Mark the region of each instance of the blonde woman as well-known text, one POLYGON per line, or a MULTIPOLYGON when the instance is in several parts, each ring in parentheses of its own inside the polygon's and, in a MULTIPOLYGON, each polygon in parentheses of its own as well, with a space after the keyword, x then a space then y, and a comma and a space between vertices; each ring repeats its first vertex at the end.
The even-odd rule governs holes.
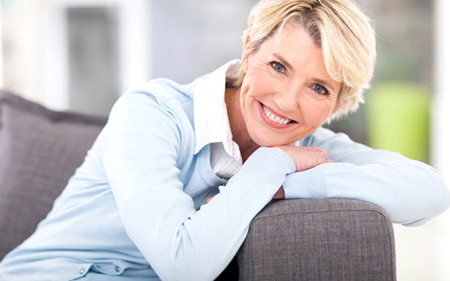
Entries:
POLYGON ((353 111, 363 99, 362 92, 370 84, 376 55, 374 33, 366 16, 349 0, 263 0, 252 9, 243 39, 242 59, 233 61, 185 86, 165 79, 154 80, 122 96, 113 108, 107 125, 47 217, 30 238, 7 256, 0 265, 0 275, 7 280, 213 280, 222 272, 235 255, 246 236, 251 221, 272 199, 313 198, 349 198, 371 202, 385 209, 394 222, 409 225, 421 224, 447 209, 450 202, 449 190, 436 171, 431 167, 391 152, 374 150, 321 127, 323 123, 353 111))

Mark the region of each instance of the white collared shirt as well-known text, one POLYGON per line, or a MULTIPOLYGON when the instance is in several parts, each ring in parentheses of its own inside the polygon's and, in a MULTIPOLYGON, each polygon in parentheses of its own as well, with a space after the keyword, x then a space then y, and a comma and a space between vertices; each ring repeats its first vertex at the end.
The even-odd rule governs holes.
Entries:
POLYGON ((235 174, 242 166, 242 159, 239 147, 234 141, 230 127, 226 104, 224 99, 226 83, 227 79, 232 80, 237 79, 241 66, 240 60, 234 60, 227 63, 210 74, 199 79, 202 79, 196 88, 194 94, 194 112, 196 139, 196 145, 195 152, 197 153, 206 145, 211 144, 211 166, 214 172, 219 176, 223 178, 229 178, 235 174))

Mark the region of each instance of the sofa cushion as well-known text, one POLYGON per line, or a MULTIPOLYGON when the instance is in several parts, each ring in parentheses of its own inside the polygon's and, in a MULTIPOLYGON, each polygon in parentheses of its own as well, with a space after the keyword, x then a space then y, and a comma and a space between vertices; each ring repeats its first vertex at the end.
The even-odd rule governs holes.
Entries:
POLYGON ((106 117, 90 116, 72 112, 59 112, 50 110, 42 106, 7 92, 0 91, 0 238, 0 261, 4 255, 23 241, 34 231, 39 221, 43 219, 50 210, 54 199, 58 196, 77 167, 82 163, 87 151, 92 145, 96 137, 106 122, 106 117))

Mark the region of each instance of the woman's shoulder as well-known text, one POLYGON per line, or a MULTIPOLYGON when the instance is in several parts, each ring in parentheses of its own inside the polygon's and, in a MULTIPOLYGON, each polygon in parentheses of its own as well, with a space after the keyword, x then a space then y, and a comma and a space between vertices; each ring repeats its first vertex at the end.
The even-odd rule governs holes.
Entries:
POLYGON ((187 84, 180 84, 172 80, 164 78, 157 78, 149 81, 139 86, 128 91, 121 95, 115 104, 111 113, 119 109, 127 111, 148 111, 151 107, 154 110, 159 110, 177 116, 187 116, 191 121, 193 112, 193 94, 195 87, 195 83, 187 84))
POLYGON ((184 103, 192 100, 195 85, 194 83, 186 84, 180 84, 170 79, 164 78, 158 78, 149 81, 125 93, 123 96, 137 94, 141 95, 148 98, 152 98, 160 102, 166 102, 172 100, 177 100, 184 103))

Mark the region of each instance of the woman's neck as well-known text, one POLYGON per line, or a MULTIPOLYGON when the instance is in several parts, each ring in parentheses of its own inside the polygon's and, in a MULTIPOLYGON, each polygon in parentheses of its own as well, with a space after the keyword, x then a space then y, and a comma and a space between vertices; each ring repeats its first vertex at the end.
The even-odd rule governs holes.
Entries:
POLYGON ((242 160, 243 158, 244 163, 248 158, 259 146, 253 141, 248 133, 243 116, 241 111, 240 104, 240 88, 226 88, 225 95, 225 100, 231 131, 233 136, 233 140, 237 143, 240 149, 242 160))

